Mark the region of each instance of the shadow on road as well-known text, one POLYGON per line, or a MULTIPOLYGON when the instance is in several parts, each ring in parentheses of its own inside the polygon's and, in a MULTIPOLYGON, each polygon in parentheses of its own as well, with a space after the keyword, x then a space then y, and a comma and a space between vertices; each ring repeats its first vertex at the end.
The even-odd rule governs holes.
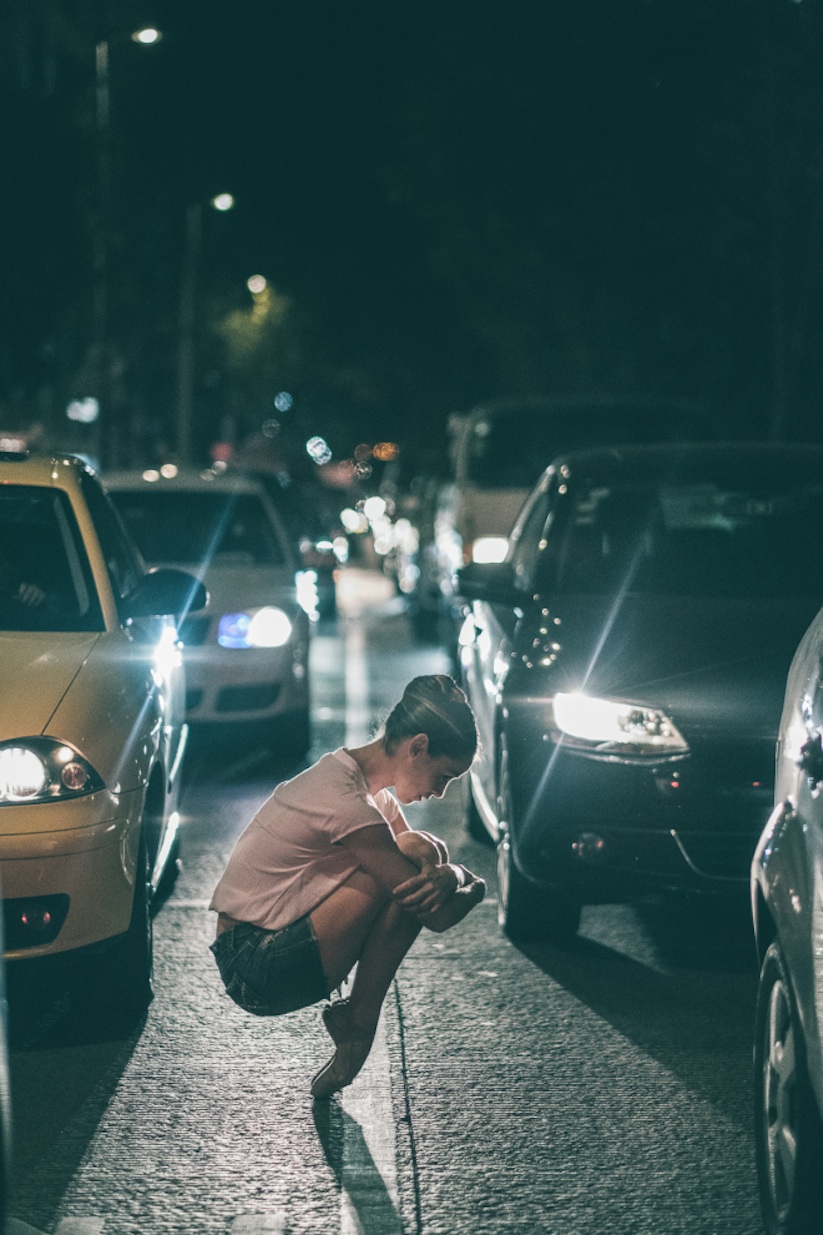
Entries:
POLYGON ((334 1100, 313 1102, 313 1119, 326 1160, 331 1168, 338 1186, 348 1197, 357 1218, 357 1230, 363 1235, 382 1235, 403 1230, 401 1222, 380 1171, 374 1161, 359 1124, 334 1100))
POLYGON ((665 898, 626 909, 640 918, 651 952, 632 954, 620 932, 620 918, 603 917, 606 924, 617 921, 612 931, 597 921, 597 911, 593 911, 593 928, 562 948, 545 945, 520 945, 520 950, 540 969, 655 1060, 673 1072, 689 1090, 723 1109, 747 1130, 751 1122, 751 1051, 757 972, 751 927, 738 906, 697 904, 665 898), (729 1093, 737 1095, 730 1110, 729 1093))
POLYGON ((11 981, 9 992, 9 1063, 13 1134, 11 1205, 15 1214, 39 1230, 50 1230, 53 1218, 95 1135, 142 1033, 145 1017, 125 1031, 120 1025, 99 1020, 93 1024, 73 1006, 69 990, 50 984, 11 981), (43 1094, 49 1094, 48 1121, 43 1120, 43 1094))

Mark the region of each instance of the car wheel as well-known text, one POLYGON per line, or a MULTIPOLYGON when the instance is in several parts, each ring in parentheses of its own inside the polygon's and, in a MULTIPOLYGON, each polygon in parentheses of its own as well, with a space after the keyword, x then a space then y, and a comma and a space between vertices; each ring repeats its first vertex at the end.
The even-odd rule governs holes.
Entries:
POLYGON ((470 782, 467 784, 465 821, 468 834, 475 840, 487 845, 491 844, 491 837, 476 805, 470 782))
POLYGON ((809 1235, 818 1230, 823 1209, 823 1179, 820 1168, 823 1157, 823 1129, 808 1075, 800 1023, 780 945, 775 941, 766 952, 760 976, 755 1021, 754 1075, 756 1160, 759 1191, 765 1229, 769 1235, 809 1235))
POLYGON ((498 923, 505 934, 515 942, 567 942, 578 933, 581 917, 581 907, 579 903, 559 892, 534 885, 519 872, 513 859, 508 835, 504 834, 498 843, 497 851, 498 901, 498 923))
POLYGON ((141 837, 136 864, 134 900, 128 929, 112 950, 106 953, 104 958, 97 958, 85 976, 85 1010, 96 1019, 115 1024, 131 1024, 145 1013, 153 998, 153 941, 152 898, 148 852, 145 840, 141 837))
POLYGON ((512 811, 507 768, 503 768, 500 780, 501 812, 501 834, 497 848, 498 903, 498 923, 506 935, 514 941, 566 942, 574 937, 579 930, 581 915, 581 903, 554 889, 546 889, 531 882, 518 869, 512 853, 510 838, 512 811))
POLYGON ((156 902, 164 902, 171 894, 182 870, 181 847, 180 836, 178 832, 173 840, 165 866, 161 874, 155 895, 156 902))

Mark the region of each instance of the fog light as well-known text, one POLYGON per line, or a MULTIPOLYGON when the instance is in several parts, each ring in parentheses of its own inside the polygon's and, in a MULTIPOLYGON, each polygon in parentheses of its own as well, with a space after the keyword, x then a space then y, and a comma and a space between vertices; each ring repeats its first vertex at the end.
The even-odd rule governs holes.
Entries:
POLYGON ((23 910, 20 916, 21 925, 29 932, 37 933, 49 930, 52 924, 52 915, 49 909, 45 907, 34 905, 23 910))
POLYGON ((68 913, 70 901, 69 896, 61 893, 28 898, 10 898, 3 901, 2 906, 6 950, 10 952, 49 944, 57 937, 68 913))
POLYGON ((596 863, 604 861, 607 855, 607 844, 604 838, 594 833, 588 832, 579 835, 572 844, 572 849, 576 857, 580 860, 587 863, 596 863))

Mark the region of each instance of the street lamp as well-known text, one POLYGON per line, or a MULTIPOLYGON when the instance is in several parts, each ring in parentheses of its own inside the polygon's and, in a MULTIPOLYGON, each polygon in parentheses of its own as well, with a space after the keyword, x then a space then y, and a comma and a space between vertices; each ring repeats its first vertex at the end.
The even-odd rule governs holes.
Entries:
MULTIPOLYGON (((202 243, 203 201, 196 201, 187 206, 185 241, 180 300, 177 399, 177 426, 176 441, 179 464, 189 463, 191 456, 191 450, 198 286, 198 275, 202 243)), ((223 214, 232 209, 235 203, 232 194, 220 193, 210 199, 209 206, 223 214)))
POLYGON ((95 44, 95 132, 97 175, 97 195, 98 215, 94 231, 93 248, 92 359, 95 393, 106 413, 110 410, 107 405, 108 385, 110 359, 108 355, 109 309, 109 269, 111 238, 112 129, 111 125, 110 50, 112 43, 121 41, 127 37, 143 46, 153 45, 161 40, 162 34, 154 28, 144 28, 126 36, 102 39, 95 44))

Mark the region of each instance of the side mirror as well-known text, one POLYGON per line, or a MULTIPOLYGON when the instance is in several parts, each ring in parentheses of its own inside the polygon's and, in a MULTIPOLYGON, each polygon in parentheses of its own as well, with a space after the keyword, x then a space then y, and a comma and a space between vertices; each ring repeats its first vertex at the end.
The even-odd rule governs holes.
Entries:
POLYGON ((156 568, 148 572, 125 600, 125 614, 129 618, 172 615, 179 621, 191 611, 197 611, 205 607, 208 602, 208 593, 202 582, 186 571, 169 568, 156 568))
POLYGON ((456 578, 456 589, 458 596, 468 601, 477 600, 503 604, 522 604, 524 599, 523 594, 515 587, 513 571, 510 562, 478 563, 472 562, 457 571, 456 578))

